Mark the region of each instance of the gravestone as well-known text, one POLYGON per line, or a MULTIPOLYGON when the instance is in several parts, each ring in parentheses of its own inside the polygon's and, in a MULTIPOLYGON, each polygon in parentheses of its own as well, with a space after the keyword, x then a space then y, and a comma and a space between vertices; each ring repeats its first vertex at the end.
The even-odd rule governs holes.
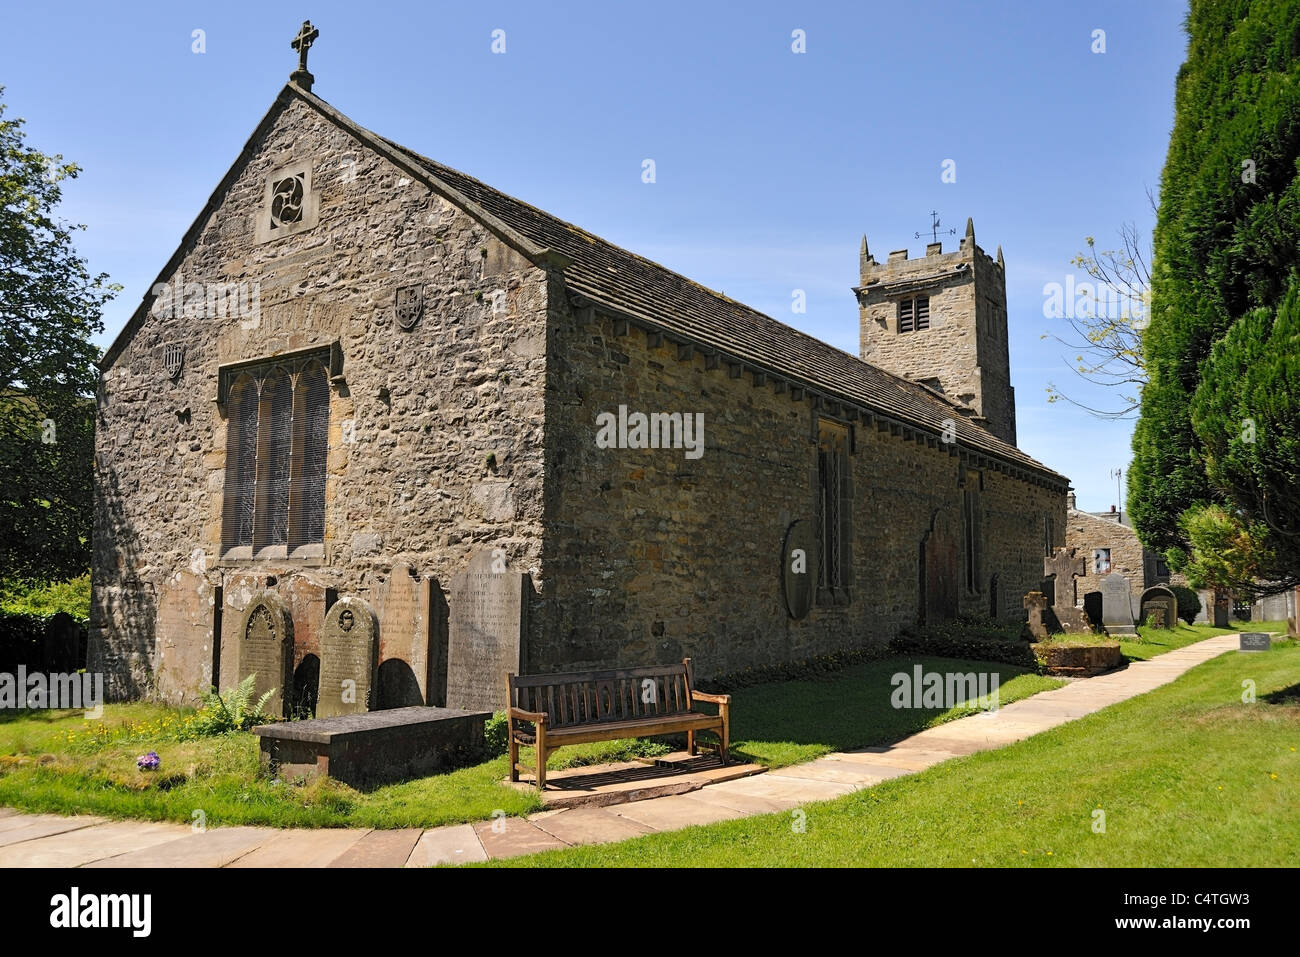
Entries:
POLYGON ((255 674, 253 703, 268 691, 272 692, 266 706, 267 713, 280 717, 288 717, 286 706, 289 700, 285 692, 286 684, 292 680, 293 656, 293 620, 286 605, 274 592, 263 592, 252 600, 242 615, 239 629, 238 670, 239 682, 255 674))
POLYGON ((1252 633, 1246 632, 1239 635, 1239 651, 1268 651, 1271 647, 1271 633, 1252 633))
POLYGON ((1130 583, 1127 577, 1117 572, 1113 572, 1102 579, 1100 585, 1102 600, 1102 611, 1101 620, 1104 629, 1113 637, 1132 637, 1136 635, 1135 624, 1132 609, 1132 597, 1130 583))
POLYGON ((1076 595, 1075 577, 1086 575, 1085 559, 1076 555, 1075 547, 1058 547, 1052 557, 1044 558, 1044 575, 1052 578, 1054 595, 1052 611, 1065 633, 1084 634, 1093 632, 1092 623, 1085 611, 1075 607, 1076 595))
POLYGON ((379 665, 375 698, 371 708, 380 709, 422 705, 439 706, 446 701, 446 600, 436 580, 418 576, 409 565, 400 563, 393 566, 378 596, 378 612, 380 624, 379 665))
POLYGON ((214 612, 215 592, 203 576, 190 570, 180 570, 167 578, 161 586, 155 622, 154 671, 157 697, 169 705, 197 705, 213 684, 213 641, 220 637, 213 634, 217 617, 214 612))
POLYGON ((811 524, 805 520, 798 520, 790 524, 786 532, 782 553, 782 590, 787 612, 792 620, 801 620, 807 615, 811 607, 817 573, 816 564, 818 552, 811 524))
POLYGON ((479 551, 466 569, 452 578, 448 596, 448 648, 447 707, 472 711, 499 710, 504 707, 506 675, 523 673, 523 653, 531 582, 524 573, 508 570, 503 549, 479 551))
POLYGON ((1048 598, 1041 592, 1033 591, 1026 594, 1022 602, 1023 606, 1028 612, 1028 628, 1034 640, 1041 640, 1047 638, 1050 633, 1045 617, 1048 609, 1048 598))
POLYGON ((337 599, 336 590, 307 575, 294 573, 280 582, 276 592, 284 598, 294 622, 294 644, 293 679, 286 687, 293 693, 289 703, 290 713, 297 719, 314 715, 318 695, 321 648, 321 632, 328 609, 337 599))
POLYGON ((1174 628, 1177 624, 1177 601, 1172 591, 1164 586, 1153 586, 1142 593, 1139 603, 1142 619, 1150 622, 1153 627, 1164 629, 1174 628))
POLYGON ((1216 628, 1229 628, 1231 601, 1231 597, 1225 592, 1215 591, 1213 602, 1213 623, 1216 628))
POLYGON ((245 615, 252 603, 266 588, 266 576, 246 574, 230 574, 225 577, 217 605, 220 611, 218 632, 220 645, 216 664, 217 678, 214 682, 222 692, 238 685, 240 672, 239 653, 243 638, 242 627, 245 615))
POLYGON ((375 681, 378 650, 378 622, 368 603, 358 598, 344 597, 335 602, 326 614, 320 637, 320 660, 319 691, 316 704, 316 717, 323 718, 364 712, 370 709, 375 681))
POLYGON ((955 618, 958 608, 957 571, 957 541, 947 514, 937 509, 920 546, 920 618, 923 625, 935 625, 955 618))

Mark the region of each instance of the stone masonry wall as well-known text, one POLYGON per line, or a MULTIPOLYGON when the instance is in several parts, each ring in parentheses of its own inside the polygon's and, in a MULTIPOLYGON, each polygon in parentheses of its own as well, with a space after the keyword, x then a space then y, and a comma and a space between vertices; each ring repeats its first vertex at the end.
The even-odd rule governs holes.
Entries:
MULTIPOLYGON (((234 619, 254 586, 287 589, 305 573, 314 585, 301 604, 318 610, 324 595, 356 594, 375 600, 391 567, 400 562, 445 583, 482 546, 503 546, 515 566, 537 573, 542 521, 542 430, 547 274, 504 246, 488 230, 297 99, 291 99, 209 217, 169 283, 258 283, 261 304, 257 316, 147 318, 103 376, 97 436, 91 668, 105 670, 114 697, 164 690, 169 698, 190 696, 213 672, 212 629, 218 586, 234 619), (334 342, 342 345, 344 382, 331 386, 324 557, 315 561, 223 563, 220 550, 226 421, 214 398, 221 365, 334 342), (259 245, 254 224, 264 215, 264 180, 269 171, 309 159, 319 204, 318 226, 259 245), (393 317, 396 288, 425 283, 425 314, 411 332, 400 330, 393 317), (174 382, 162 369, 162 348, 169 342, 185 346, 184 370, 174 382), (159 689, 158 664, 170 662, 168 688, 159 689), (167 641, 159 645, 160 608, 167 641)), ((220 684, 234 683, 227 664, 220 684)))
MULTIPOLYGON (((814 609, 803 621, 790 621, 781 599, 780 574, 782 539, 791 520, 814 518, 816 447, 812 441, 812 405, 768 384, 757 388, 748 374, 732 379, 725 363, 711 370, 700 353, 681 360, 675 343, 654 347, 635 326, 622 336, 601 313, 574 313, 553 293, 546 418, 547 490, 540 598, 531 647, 532 668, 617 666, 693 657, 702 676, 848 648, 878 647, 918 617, 919 546, 934 509, 946 510, 951 527, 961 530, 958 457, 859 422, 855 425, 856 453, 852 455, 854 572, 849 605, 814 609), (679 449, 603 449, 596 447, 597 414, 618 411, 620 403, 638 412, 704 412, 705 454, 692 461, 679 449)), ((1065 494, 985 470, 981 503, 986 537, 979 591, 961 596, 962 613, 989 613, 989 578, 999 575, 997 613, 1004 618, 1023 619, 1022 596, 1042 581, 1043 516, 1065 522, 1065 494)))
POLYGON ((1144 552, 1135 530, 1115 520, 1096 516, 1081 510, 1069 509, 1066 528, 1066 544, 1077 549, 1077 555, 1083 557, 1088 574, 1076 579, 1076 591, 1080 601, 1087 592, 1100 591, 1100 582, 1104 576, 1093 573, 1093 550, 1108 547, 1111 551, 1111 570, 1128 577, 1133 598, 1139 599, 1146 585, 1144 552))

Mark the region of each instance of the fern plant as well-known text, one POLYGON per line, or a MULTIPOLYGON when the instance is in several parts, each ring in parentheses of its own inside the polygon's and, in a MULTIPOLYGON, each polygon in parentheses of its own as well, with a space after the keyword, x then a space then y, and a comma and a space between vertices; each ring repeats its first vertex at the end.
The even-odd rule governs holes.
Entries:
POLYGON ((208 737, 238 731, 246 731, 255 726, 273 721, 274 717, 265 711, 266 704, 274 693, 274 689, 265 692, 256 702, 252 702, 256 674, 250 674, 235 687, 223 693, 212 690, 204 695, 202 707, 190 718, 181 737, 186 738, 208 737))

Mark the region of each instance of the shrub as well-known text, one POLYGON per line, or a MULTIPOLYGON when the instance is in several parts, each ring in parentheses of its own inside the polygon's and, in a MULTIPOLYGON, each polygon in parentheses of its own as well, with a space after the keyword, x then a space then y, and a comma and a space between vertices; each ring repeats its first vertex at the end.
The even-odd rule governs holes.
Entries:
POLYGON ((492 758, 504 754, 508 751, 508 724, 506 711, 497 711, 484 723, 486 756, 492 758))
POLYGON ((984 616, 961 616, 953 620, 930 627, 904 629, 890 644, 890 652, 900 655, 926 655, 1000 662, 1037 669, 1038 663, 1028 644, 1022 640, 1024 625, 1020 622, 1003 622, 984 616))
POLYGON ((268 691, 254 704, 250 704, 254 690, 255 675, 249 674, 238 686, 223 693, 212 691, 204 695, 202 708, 188 719, 179 736, 182 740, 219 735, 237 731, 246 731, 255 726, 273 721, 274 717, 266 713, 264 709, 274 691, 268 691))
POLYGON ((29 616, 33 618, 46 619, 62 611, 80 623, 85 624, 89 618, 91 590, 90 576, 89 572, 65 582, 0 582, 0 614, 11 616, 29 616))
POLYGON ((1199 595, 1194 589, 1179 585, 1169 586, 1176 599, 1179 618, 1189 625, 1193 624, 1202 607, 1199 595))

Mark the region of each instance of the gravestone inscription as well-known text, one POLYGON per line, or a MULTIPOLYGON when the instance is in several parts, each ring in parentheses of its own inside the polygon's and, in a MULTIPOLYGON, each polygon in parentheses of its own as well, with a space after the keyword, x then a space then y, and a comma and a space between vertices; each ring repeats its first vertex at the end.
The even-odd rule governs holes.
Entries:
POLYGON ((1132 636, 1136 634, 1132 608, 1132 598, 1130 582, 1122 573, 1114 572, 1102 578, 1100 585, 1102 600, 1102 625, 1111 636, 1132 636))
POLYGON ((359 598, 345 597, 335 602, 326 614, 320 640, 321 656, 316 716, 321 718, 365 712, 370 709, 378 654, 378 630, 376 616, 367 603, 359 598))
POLYGON ((1271 649, 1271 633, 1254 633, 1246 632, 1239 635, 1239 651, 1267 651, 1271 649))
POLYGON ((263 592, 252 600, 244 612, 238 633, 240 642, 238 657, 238 671, 240 682, 250 675, 255 675, 253 701, 258 701, 265 692, 272 692, 265 708, 269 714, 287 717, 285 688, 292 675, 293 651, 293 620, 286 605, 274 592, 263 592))
POLYGON ((508 569, 504 549, 493 549, 477 553, 465 570, 452 577, 448 594, 448 635, 447 706, 471 711, 500 710, 504 704, 506 675, 522 673, 524 665, 524 647, 531 582, 526 574, 508 569))

